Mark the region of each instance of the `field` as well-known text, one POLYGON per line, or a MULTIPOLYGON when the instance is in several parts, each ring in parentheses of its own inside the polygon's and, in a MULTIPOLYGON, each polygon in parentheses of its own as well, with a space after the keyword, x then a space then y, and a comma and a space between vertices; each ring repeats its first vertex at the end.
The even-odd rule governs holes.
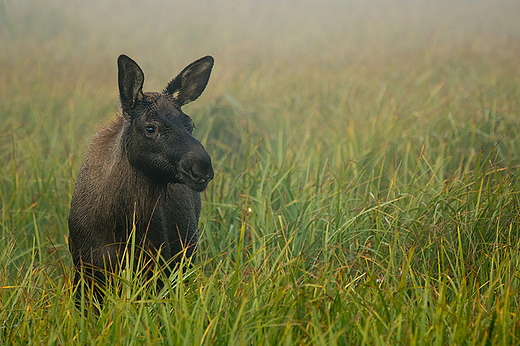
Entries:
POLYGON ((0 344, 33 345, 169 344, 174 345, 520 345, 520 3, 511 0, 481 1, 232 1, 64 1, 0 0, 0 344), (164 290, 156 293, 130 271, 122 271, 117 290, 108 296, 101 312, 81 314, 74 306, 71 282, 72 265, 67 246, 67 216, 75 179, 90 137, 114 118, 118 105, 116 58, 125 53, 137 61, 145 72, 145 91, 158 91, 187 64, 209 53, 216 61, 206 92, 183 110, 196 122, 195 133, 212 157, 216 175, 203 195, 199 248, 192 269, 171 279, 164 290))

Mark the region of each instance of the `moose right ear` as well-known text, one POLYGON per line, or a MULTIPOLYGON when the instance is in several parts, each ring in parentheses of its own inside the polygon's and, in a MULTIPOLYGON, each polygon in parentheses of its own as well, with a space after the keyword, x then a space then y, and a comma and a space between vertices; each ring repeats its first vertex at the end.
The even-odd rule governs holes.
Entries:
POLYGON ((124 113, 126 112, 135 106, 136 102, 144 97, 142 89, 144 82, 144 73, 135 61, 125 55, 120 55, 117 62, 118 64, 118 80, 121 104, 124 113))
POLYGON ((168 83, 167 87, 165 88, 163 92, 172 96, 176 104, 180 107, 198 98, 204 90, 208 82, 214 62, 213 56, 206 56, 185 67, 181 73, 168 83))

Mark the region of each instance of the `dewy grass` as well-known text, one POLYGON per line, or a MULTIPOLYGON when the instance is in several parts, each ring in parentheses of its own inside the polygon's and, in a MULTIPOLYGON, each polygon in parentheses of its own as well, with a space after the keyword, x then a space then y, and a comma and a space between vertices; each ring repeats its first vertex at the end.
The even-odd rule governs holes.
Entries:
POLYGON ((397 2, 288 2, 272 4, 229 1, 177 4, 145 0, 146 11, 129 5, 53 0, 44 4, 4 2, 0 6, 0 37, 4 48, 0 52, 0 211, 0 344, 52 344, 69 345, 130 344, 211 345, 215 344, 396 345, 520 345, 520 185, 518 170, 520 151, 520 89, 518 69, 518 10, 512 2, 459 1, 455 3, 397 2), (169 279, 159 270, 148 272, 132 250, 106 291, 102 307, 83 296, 82 309, 75 309, 72 262, 67 247, 67 215, 74 183, 89 137, 113 117, 117 101, 116 57, 124 52, 139 58, 143 65, 155 63, 155 75, 147 76, 147 90, 160 90, 159 81, 198 56, 215 55, 215 68, 208 89, 196 104, 184 109, 196 121, 195 133, 211 155, 217 175, 203 195, 199 247, 190 267, 173 271, 169 279))

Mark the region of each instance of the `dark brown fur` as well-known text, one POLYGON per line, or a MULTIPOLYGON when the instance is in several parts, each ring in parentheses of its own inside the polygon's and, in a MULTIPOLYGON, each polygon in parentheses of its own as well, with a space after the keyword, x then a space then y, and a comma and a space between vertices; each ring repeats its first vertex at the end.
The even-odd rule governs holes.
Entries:
POLYGON ((118 58, 119 84, 122 112, 112 124, 93 137, 78 175, 71 203, 69 218, 69 246, 76 269, 75 284, 79 284, 82 271, 89 287, 94 281, 103 286, 105 279, 104 271, 116 271, 134 224, 137 247, 153 255, 159 251, 165 261, 178 261, 182 252, 191 257, 198 241, 198 223, 201 205, 200 193, 213 177, 211 160, 201 144, 191 134, 193 123, 181 110, 181 106, 196 99, 205 88, 213 63, 212 57, 205 57, 191 64, 169 83, 164 93, 142 93, 144 75, 136 63, 125 55, 118 58))

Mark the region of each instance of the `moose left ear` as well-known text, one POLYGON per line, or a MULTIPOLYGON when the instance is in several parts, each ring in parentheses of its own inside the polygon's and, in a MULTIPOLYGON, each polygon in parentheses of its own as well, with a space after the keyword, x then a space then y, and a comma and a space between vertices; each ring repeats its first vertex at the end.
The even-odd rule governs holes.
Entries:
POLYGON ((169 82, 163 92, 172 96, 179 107, 184 105, 197 99, 204 90, 208 82, 214 62, 214 58, 210 56, 206 56, 192 63, 183 69, 181 73, 169 82))
POLYGON ((143 92, 142 90, 144 82, 144 73, 135 61, 125 55, 120 55, 117 62, 118 64, 118 80, 121 104, 123 112, 127 112, 135 106, 136 102, 143 98, 143 92))

